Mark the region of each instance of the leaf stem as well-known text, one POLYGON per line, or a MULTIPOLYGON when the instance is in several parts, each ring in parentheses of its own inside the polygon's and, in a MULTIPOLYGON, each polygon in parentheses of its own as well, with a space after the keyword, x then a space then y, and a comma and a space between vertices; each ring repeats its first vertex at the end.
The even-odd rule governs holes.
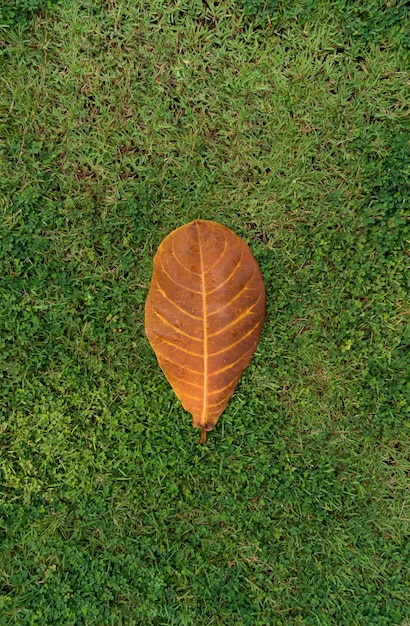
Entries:
POLYGON ((206 442, 206 432, 205 428, 201 428, 201 435, 199 443, 201 444, 205 444, 206 442))

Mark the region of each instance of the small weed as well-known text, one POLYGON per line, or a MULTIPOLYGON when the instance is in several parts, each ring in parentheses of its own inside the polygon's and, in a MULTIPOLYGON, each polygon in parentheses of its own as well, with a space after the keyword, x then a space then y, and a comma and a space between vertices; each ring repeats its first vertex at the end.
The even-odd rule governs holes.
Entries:
POLYGON ((0 27, 8 27, 23 26, 27 24, 31 19, 35 15, 45 11, 59 0, 2 0, 2 4, 0 7, 0 27))

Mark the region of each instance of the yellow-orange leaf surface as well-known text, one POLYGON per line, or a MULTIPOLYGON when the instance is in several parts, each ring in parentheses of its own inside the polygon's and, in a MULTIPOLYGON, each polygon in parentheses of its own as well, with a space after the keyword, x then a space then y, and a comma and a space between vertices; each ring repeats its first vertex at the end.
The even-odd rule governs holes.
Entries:
POLYGON ((198 220, 176 229, 167 236, 160 245, 154 259, 154 271, 145 309, 145 328, 147 336, 161 367, 183 406, 193 417, 193 426, 201 429, 201 442, 205 443, 206 431, 212 430, 234 391, 258 344, 265 314, 265 290, 261 271, 247 244, 227 228, 215 222, 198 220))

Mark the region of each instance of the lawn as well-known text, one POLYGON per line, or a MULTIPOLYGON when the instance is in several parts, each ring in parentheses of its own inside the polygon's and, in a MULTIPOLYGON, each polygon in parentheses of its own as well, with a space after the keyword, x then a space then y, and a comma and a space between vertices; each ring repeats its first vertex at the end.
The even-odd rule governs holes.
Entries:
POLYGON ((297 2, 167 0, 62 0, 31 16, 0 9, 0 404, 0 499, 0 626, 234 626, 408 626, 410 622, 410 519, 409 140, 410 18, 406 2, 301 0, 297 2), (259 346, 226 409, 204 446, 165 378, 144 333, 144 309, 155 251, 164 237, 175 228, 200 217, 225 224, 248 243, 261 267, 267 292, 267 314, 259 346))

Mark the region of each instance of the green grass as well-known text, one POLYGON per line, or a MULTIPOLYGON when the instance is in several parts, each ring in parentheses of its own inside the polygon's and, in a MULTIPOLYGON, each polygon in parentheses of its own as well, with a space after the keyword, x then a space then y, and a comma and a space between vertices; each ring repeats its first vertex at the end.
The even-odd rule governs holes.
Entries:
POLYGON ((293 3, 198 2, 63 1, 27 22, 0 28, 0 254, 1 500, 0 535, 0 626, 236 625, 405 626, 410 618, 409 222, 408 14, 396 3, 345 7, 345 3, 304 2, 300 14, 293 3), (198 446, 198 434, 166 381, 143 332, 143 310, 157 245, 173 229, 195 218, 219 220, 247 240, 262 268, 267 290, 267 317, 258 351, 206 446, 198 446), (400 20, 391 19, 390 5, 400 7, 400 20))

